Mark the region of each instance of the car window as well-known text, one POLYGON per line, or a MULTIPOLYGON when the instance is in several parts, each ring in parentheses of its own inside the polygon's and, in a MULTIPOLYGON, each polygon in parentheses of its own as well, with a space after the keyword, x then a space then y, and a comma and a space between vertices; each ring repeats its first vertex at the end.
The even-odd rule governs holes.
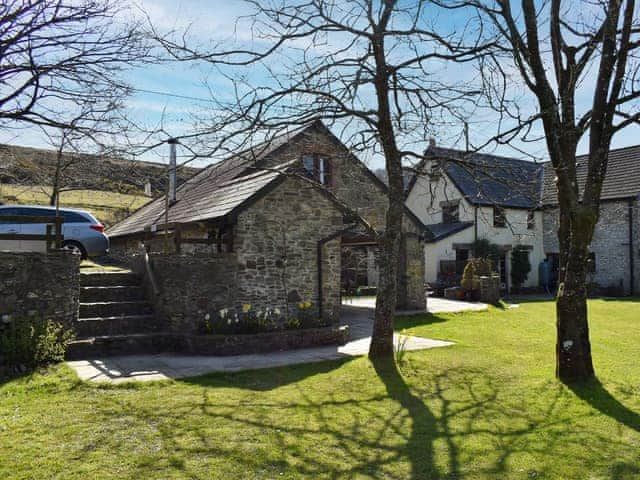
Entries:
POLYGON ((67 211, 63 211, 61 212, 64 218, 64 222, 67 223, 90 223, 90 220, 84 216, 76 212, 67 211))
POLYGON ((3 208, 5 209, 0 209, 0 224, 15 223, 17 222, 13 221, 5 220, 1 217, 8 216, 20 215, 19 209, 13 208, 3 208))

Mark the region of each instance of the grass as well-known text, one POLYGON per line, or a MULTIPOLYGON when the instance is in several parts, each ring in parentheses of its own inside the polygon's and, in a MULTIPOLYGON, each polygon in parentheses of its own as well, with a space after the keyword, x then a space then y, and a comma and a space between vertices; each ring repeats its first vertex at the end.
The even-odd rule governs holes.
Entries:
POLYGON ((68 367, 62 366, 0 385, 0 478, 210 478, 233 479, 275 478, 506 479, 640 479, 640 321, 637 313, 640 302, 599 300, 590 302, 593 350, 599 381, 572 389, 553 381, 554 327, 553 305, 549 302, 529 302, 516 309, 472 313, 402 317, 396 326, 412 334, 456 341, 456 346, 425 351, 407 352, 400 370, 387 363, 372 365, 366 358, 231 374, 216 374, 180 381, 112 386, 81 383, 68 367))
MULTIPOLYGON (((149 201, 149 197, 142 195, 126 194, 108 191, 88 190, 74 190, 61 192, 60 197, 60 204, 64 207, 86 209, 92 213, 107 226, 112 225, 149 201)), ((2 185, 0 191, 0 199, 4 199, 7 203, 48 205, 49 199, 50 187, 40 186, 10 185, 2 185)))

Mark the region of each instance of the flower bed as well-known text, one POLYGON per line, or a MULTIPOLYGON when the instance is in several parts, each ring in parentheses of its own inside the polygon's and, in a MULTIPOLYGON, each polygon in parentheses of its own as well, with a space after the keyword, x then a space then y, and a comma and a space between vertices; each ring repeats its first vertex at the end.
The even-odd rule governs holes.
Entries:
POLYGON ((251 334, 229 334, 181 335, 179 351, 195 355, 219 355, 223 356, 281 351, 331 345, 342 345, 349 339, 348 326, 339 326, 335 325, 319 328, 311 328, 291 330, 284 330, 251 334))
POLYGON ((277 308, 273 309, 256 310, 249 304, 243 304, 241 309, 226 308, 205 315, 200 330, 204 334, 218 334, 223 335, 248 334, 319 328, 330 326, 332 320, 319 318, 312 302, 299 302, 286 313, 277 308))

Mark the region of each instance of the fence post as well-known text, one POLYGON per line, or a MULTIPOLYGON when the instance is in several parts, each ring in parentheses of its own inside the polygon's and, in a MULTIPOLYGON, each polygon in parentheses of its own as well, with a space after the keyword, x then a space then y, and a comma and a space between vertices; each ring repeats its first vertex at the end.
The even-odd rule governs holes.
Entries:
POLYGON ((176 253, 181 253, 181 244, 182 240, 181 235, 181 229, 180 224, 176 224, 174 228, 174 240, 176 253))
POLYGON ((56 216, 55 219, 56 237, 55 235, 55 248, 57 249, 61 249, 62 247, 62 225, 63 217, 59 216, 56 216))

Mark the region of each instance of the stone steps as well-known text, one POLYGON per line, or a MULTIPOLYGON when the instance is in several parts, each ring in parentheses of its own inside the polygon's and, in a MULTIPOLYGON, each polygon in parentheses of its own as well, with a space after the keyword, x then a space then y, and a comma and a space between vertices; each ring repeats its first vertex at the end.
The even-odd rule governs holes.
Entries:
POLYGON ((146 315, 152 313, 152 307, 146 300, 124 301, 92 302, 84 303, 81 299, 79 315, 79 319, 98 317, 112 317, 134 315, 146 315))
POLYGON ((78 320, 75 325, 75 330, 77 338, 90 338, 96 336, 118 335, 142 333, 150 333, 158 331, 161 328, 153 315, 123 315, 121 316, 101 317, 83 318, 78 320))
POLYGON ((181 348, 180 343, 183 336, 165 332, 158 332, 156 333, 141 333, 118 335, 110 335, 98 336, 76 340, 69 345, 66 355, 66 359, 75 360, 92 359, 111 356, 159 353, 169 351, 179 351, 181 348))
POLYGON ((96 358, 102 356, 162 352, 166 345, 171 345, 175 340, 172 334, 160 334, 162 325, 154 315, 152 305, 146 300, 140 277, 133 272, 122 270, 120 271, 90 271, 81 273, 79 318, 75 323, 76 340, 68 347, 67 358, 96 358))
POLYGON ((96 286, 100 287, 113 286, 140 286, 141 281, 138 275, 129 271, 116 271, 114 272, 82 272, 80 276, 80 281, 81 287, 87 287, 96 286))
POLYGON ((143 287, 137 286, 88 286, 86 287, 81 287, 80 294, 82 301, 86 303, 97 302, 120 301, 141 301, 145 299, 143 287))

